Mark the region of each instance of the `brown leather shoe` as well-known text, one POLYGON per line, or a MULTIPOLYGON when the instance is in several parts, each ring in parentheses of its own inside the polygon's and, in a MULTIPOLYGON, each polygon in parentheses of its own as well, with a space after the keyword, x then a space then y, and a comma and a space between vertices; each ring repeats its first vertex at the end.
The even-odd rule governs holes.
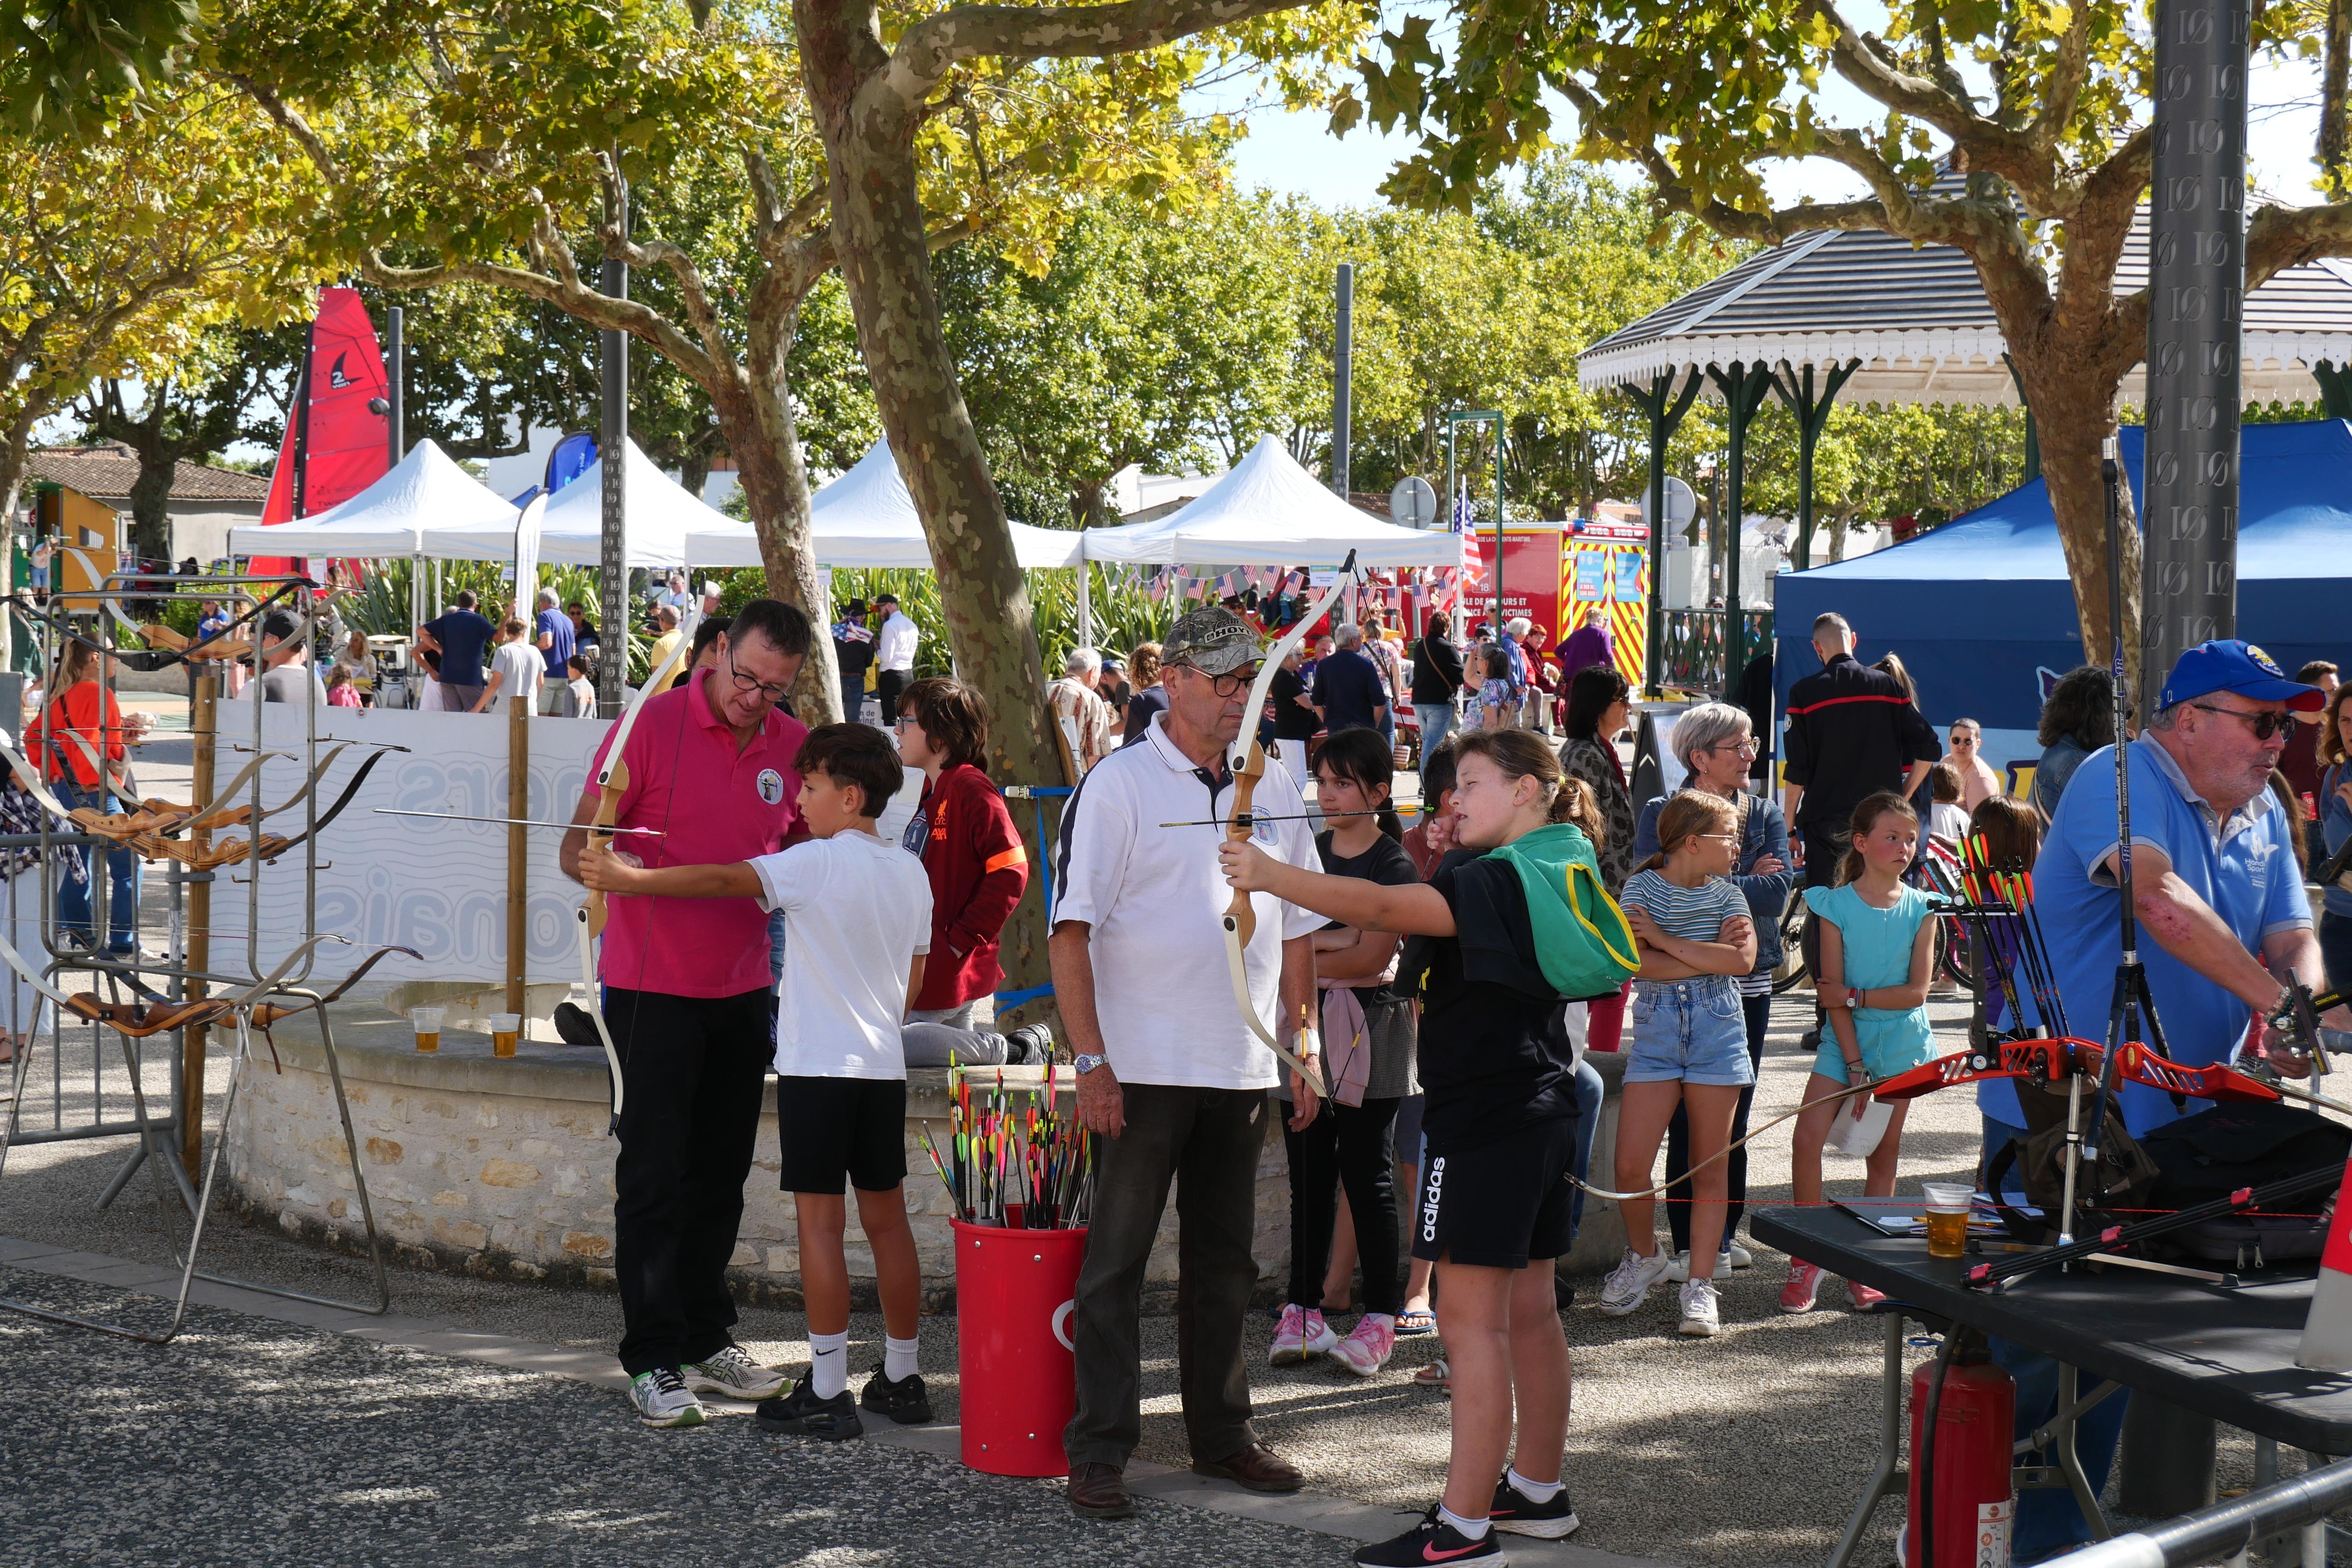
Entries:
POLYGON ((1258 1492, 1285 1493, 1301 1490, 1304 1483, 1301 1472, 1261 1444, 1254 1444, 1220 1461, 1195 1460, 1192 1467, 1193 1473, 1233 1480, 1247 1489, 1258 1492))
POLYGON ((1084 1462, 1072 1467, 1067 1486, 1068 1501, 1074 1512, 1081 1517, 1108 1520, 1129 1519, 1138 1511, 1133 1497, 1125 1485, 1121 1468, 1102 1462, 1084 1462))

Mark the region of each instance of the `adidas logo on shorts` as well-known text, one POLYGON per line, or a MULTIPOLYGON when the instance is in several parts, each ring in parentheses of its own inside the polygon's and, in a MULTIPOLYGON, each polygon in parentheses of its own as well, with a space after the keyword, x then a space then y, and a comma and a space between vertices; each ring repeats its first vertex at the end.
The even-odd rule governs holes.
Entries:
POLYGON ((1422 1203, 1422 1240, 1433 1243, 1436 1237, 1436 1223, 1440 1203, 1445 1156, 1438 1155, 1431 1158, 1422 1203))

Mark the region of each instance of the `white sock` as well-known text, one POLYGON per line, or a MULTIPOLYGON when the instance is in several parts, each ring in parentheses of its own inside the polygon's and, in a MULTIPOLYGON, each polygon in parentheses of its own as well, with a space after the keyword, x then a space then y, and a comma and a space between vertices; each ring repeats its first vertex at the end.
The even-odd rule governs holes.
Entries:
POLYGON ((886 1336, 885 1376, 891 1382, 896 1383, 918 1373, 919 1339, 898 1339, 886 1336))
POLYGON ((1366 1312, 1363 1321, 1379 1323, 1393 1331, 1396 1321, 1396 1315, 1388 1313, 1366 1312))
POLYGON ((1475 1541, 1485 1539, 1490 1530, 1490 1520, 1484 1518, 1474 1521, 1462 1518, 1441 1504, 1438 1510, 1440 1520, 1466 1540, 1475 1541))
POLYGON ((810 1334, 813 1391, 817 1397, 829 1399, 842 1394, 846 1386, 846 1351, 849 1335, 845 1331, 834 1334, 810 1334))
POLYGON ((1539 1504, 1548 1503, 1562 1489, 1565 1481, 1557 1481, 1550 1483, 1536 1483, 1522 1476, 1513 1468, 1507 1473, 1508 1482, 1512 1489, 1530 1501, 1539 1504))

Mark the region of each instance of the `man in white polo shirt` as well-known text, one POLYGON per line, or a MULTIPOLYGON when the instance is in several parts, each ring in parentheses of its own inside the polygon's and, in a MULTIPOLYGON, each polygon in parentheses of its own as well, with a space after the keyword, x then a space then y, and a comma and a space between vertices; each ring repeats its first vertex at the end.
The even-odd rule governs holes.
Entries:
MULTIPOLYGON (((1255 1439, 1243 1352, 1244 1325, 1257 1272, 1252 1254, 1256 1178, 1277 1064, 1236 1008, 1220 918, 1233 899, 1215 854, 1234 799, 1225 752, 1239 733, 1260 653, 1255 635, 1230 611, 1208 608, 1180 618, 1163 647, 1167 706, 1138 742, 1110 754, 1087 773, 1063 816, 1052 962, 1057 1000, 1077 1064, 1077 1116, 1104 1139, 1087 1252, 1074 1300, 1076 1410, 1065 1433, 1071 1507, 1083 1517, 1124 1518, 1136 1511, 1122 1472, 1140 1437, 1139 1294, 1172 1178, 1179 1176, 1181 1398, 1195 1470, 1263 1491, 1297 1491, 1301 1476, 1255 1439)), ((1255 935, 1244 952, 1252 1003, 1261 1019, 1300 1020, 1316 991, 1310 937, 1323 918, 1260 893, 1255 935)), ((1298 785, 1279 763, 1269 760, 1253 796, 1258 841, 1289 864, 1320 869, 1298 785)), ((1294 1074, 1297 1126, 1312 1120, 1318 1102, 1294 1074)), ((1303 1057, 1313 1053, 1312 1033, 1293 1042, 1303 1057)))

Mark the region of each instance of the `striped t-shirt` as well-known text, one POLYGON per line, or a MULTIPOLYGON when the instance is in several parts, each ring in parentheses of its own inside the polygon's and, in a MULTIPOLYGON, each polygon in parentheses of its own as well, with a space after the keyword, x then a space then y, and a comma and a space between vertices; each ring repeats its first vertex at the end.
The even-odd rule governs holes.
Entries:
POLYGON ((1620 898, 1622 907, 1644 909, 1665 934, 1683 940, 1712 942, 1718 941, 1723 921, 1734 918, 1752 918, 1745 897, 1727 879, 1713 876, 1695 888, 1682 888, 1654 870, 1643 870, 1629 879, 1620 898))

